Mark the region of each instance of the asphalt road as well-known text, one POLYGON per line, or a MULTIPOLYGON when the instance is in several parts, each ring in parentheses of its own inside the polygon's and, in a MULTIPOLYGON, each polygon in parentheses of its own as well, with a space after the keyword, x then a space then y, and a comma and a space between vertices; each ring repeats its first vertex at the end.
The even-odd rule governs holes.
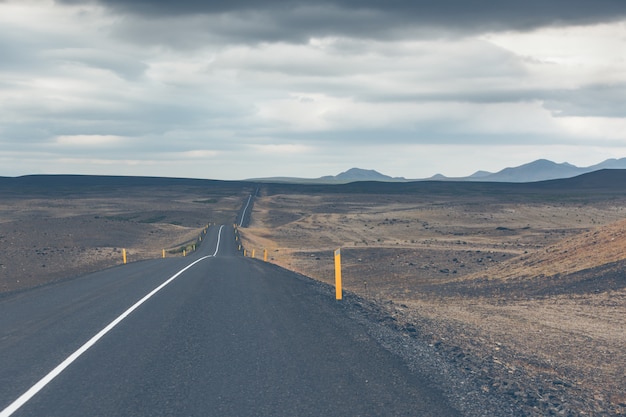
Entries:
POLYGON ((425 378, 412 372, 368 334, 365 328, 348 317, 341 305, 311 281, 276 266, 241 256, 237 251, 233 226, 211 227, 203 244, 193 256, 131 263, 58 284, 0 297, 0 417, 17 416, 435 416, 439 417, 460 415, 425 378))

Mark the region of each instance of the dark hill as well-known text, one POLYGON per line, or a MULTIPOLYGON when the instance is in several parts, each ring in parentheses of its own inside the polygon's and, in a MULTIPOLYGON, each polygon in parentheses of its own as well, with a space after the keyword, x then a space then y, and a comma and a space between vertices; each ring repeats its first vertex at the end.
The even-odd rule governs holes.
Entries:
POLYGON ((179 178, 157 177, 111 176, 71 175, 29 175, 17 177, 0 177, 0 193, 19 195, 29 194, 44 195, 61 195, 91 193, 97 193, 101 191, 122 190, 136 188, 185 187, 206 187, 212 190, 219 189, 226 191, 240 190, 244 188, 255 188, 255 184, 245 182, 179 178))
POLYGON ((472 181, 421 181, 399 182, 362 181, 343 184, 299 184, 261 183, 255 182, 156 177, 111 176, 69 175, 33 175, 18 177, 0 177, 0 192, 5 195, 34 193, 41 194, 67 194, 139 187, 204 187, 232 192, 262 186, 265 193, 274 194, 288 192, 308 193, 315 194, 319 193, 402 194, 446 195, 451 197, 458 196, 487 196, 514 201, 519 198, 546 197, 579 198, 583 199, 589 196, 626 196, 626 170, 618 169, 606 169, 570 178, 528 183, 516 183, 472 181))
POLYGON ((589 196, 610 198, 619 197, 626 197, 626 170, 601 170, 571 178, 528 183, 516 183, 472 181, 444 181, 380 182, 368 181, 337 185, 325 184, 264 184, 264 191, 270 194, 289 193, 308 193, 315 194, 319 193, 380 194, 423 194, 425 198, 429 195, 468 197, 489 197, 510 201, 559 198, 586 200, 589 196))
POLYGON ((603 169, 574 177, 565 179, 544 181, 536 184, 542 187, 549 189, 558 189, 560 188, 585 190, 591 192, 598 192, 602 191, 611 192, 626 192, 626 169, 603 169))

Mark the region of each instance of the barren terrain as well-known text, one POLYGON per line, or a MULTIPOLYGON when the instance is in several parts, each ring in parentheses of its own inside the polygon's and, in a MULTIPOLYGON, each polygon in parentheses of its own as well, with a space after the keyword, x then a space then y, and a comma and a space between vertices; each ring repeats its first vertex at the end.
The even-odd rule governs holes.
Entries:
MULTIPOLYGON (((344 288, 360 297, 376 316, 408 338, 417 338, 479 385, 482 392, 508 399, 525 409, 526 415, 625 415, 626 345, 626 192, 605 178, 582 177, 567 183, 550 182, 540 186, 493 184, 359 184, 343 186, 295 186, 261 185, 254 202, 250 227, 239 229, 245 249, 268 250, 270 261, 332 285, 334 281, 333 251, 341 247, 344 288)), ((0 292, 13 291, 73 277, 122 262, 121 249, 127 249, 129 261, 159 257, 165 248, 168 256, 182 256, 182 249, 190 249, 207 223, 232 223, 255 184, 179 180, 143 179, 132 185, 114 178, 102 179, 55 178, 36 181, 0 178, 0 292)))
POLYGON ((250 228, 240 231, 246 248, 267 249, 273 262, 328 283, 334 283, 333 249, 341 248, 343 284, 346 289, 378 303, 406 336, 426 338, 437 352, 483 382, 481 390, 505 396, 522 405, 530 415, 620 415, 626 413, 626 399, 623 388, 626 384, 626 277, 626 198, 598 198, 518 197, 513 201, 470 194, 453 196, 349 193, 286 193, 270 186, 256 199, 250 228))
POLYGON ((164 249, 167 256, 182 256, 182 249, 191 250, 207 224, 213 222, 232 224, 246 194, 243 185, 230 186, 205 184, 191 185, 184 183, 159 186, 158 183, 141 185, 118 185, 115 181, 111 184, 65 186, 61 179, 50 187, 5 185, 0 187, 0 292, 17 290, 76 276, 122 263, 122 250, 126 249, 128 262, 160 257, 164 249))

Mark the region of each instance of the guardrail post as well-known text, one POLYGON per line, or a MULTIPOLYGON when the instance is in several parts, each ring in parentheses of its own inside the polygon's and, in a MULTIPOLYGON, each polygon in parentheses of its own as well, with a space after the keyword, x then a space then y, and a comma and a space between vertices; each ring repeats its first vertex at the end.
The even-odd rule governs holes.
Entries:
POLYGON ((334 252, 335 268, 335 276, 336 298, 338 300, 342 300, 342 288, 341 265, 341 256, 340 249, 338 249, 334 252))

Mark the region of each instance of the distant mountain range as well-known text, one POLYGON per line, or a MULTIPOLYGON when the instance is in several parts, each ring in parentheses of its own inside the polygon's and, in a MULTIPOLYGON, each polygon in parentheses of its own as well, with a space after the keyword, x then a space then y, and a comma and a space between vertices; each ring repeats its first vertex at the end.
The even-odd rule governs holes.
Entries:
POLYGON ((561 163, 557 163, 544 159, 537 160, 517 167, 509 167, 495 173, 491 173, 486 171, 479 171, 467 177, 453 178, 437 175, 429 179, 432 180, 474 181, 503 182, 513 182, 517 183, 542 181, 547 180, 569 178, 591 172, 598 171, 604 169, 626 169, 626 158, 619 159, 608 159, 598 164, 587 167, 578 167, 567 162, 561 163))
POLYGON ((485 182, 505 182, 520 183, 569 178, 604 169, 626 169, 626 158, 619 159, 608 159, 598 164, 587 167, 578 167, 567 162, 557 163, 544 159, 537 160, 517 167, 510 167, 494 173, 483 171, 478 171, 468 177, 449 177, 439 174, 429 178, 421 179, 407 179, 403 177, 391 177, 376 171, 357 168, 353 168, 334 176, 327 176, 311 179, 288 177, 278 177, 253 179, 249 181, 289 183, 315 183, 319 184, 346 183, 361 181, 397 182, 420 181, 462 181, 485 182))
POLYGON ((325 176, 318 178, 306 179, 308 178, 282 177, 278 177, 251 179, 250 181, 287 183, 314 184, 338 184, 362 181, 395 182, 404 182, 411 181, 401 177, 393 177, 382 174, 374 170, 369 170, 357 168, 352 168, 335 176, 325 176))
POLYGON ((357 168, 352 168, 347 171, 341 173, 335 176, 325 176, 318 179, 322 181, 344 182, 367 181, 398 182, 403 182, 408 181, 403 177, 391 177, 380 173, 374 170, 368 170, 357 168))

